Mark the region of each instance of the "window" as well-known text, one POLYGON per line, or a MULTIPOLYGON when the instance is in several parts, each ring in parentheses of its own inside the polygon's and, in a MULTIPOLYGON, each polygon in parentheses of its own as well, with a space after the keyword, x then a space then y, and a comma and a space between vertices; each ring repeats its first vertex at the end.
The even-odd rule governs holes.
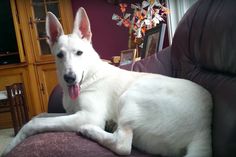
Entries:
POLYGON ((174 33, 179 22, 185 13, 197 0, 166 0, 167 6, 170 10, 170 14, 168 14, 168 18, 167 20, 168 24, 168 28, 170 44, 172 41, 172 39, 174 35, 174 33))

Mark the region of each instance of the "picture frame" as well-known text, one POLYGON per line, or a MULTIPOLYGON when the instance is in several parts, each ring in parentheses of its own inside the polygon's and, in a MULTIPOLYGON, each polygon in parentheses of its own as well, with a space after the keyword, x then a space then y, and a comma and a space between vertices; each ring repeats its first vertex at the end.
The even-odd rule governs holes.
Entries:
POLYGON ((163 46, 165 33, 166 25, 167 24, 162 23, 157 26, 153 28, 146 31, 144 38, 143 47, 141 51, 141 57, 142 59, 151 55, 161 50, 162 50, 163 46))
POLYGON ((122 50, 120 53, 120 67, 122 65, 129 64, 133 62, 134 62, 136 57, 137 51, 136 49, 128 49, 126 50, 122 50))

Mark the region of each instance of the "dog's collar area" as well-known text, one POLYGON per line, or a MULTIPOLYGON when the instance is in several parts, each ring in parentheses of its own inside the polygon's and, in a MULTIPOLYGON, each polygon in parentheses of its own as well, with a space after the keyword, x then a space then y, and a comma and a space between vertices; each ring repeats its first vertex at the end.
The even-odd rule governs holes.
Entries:
POLYGON ((103 73, 104 75, 104 71, 102 70, 95 70, 94 72, 87 76, 88 75, 84 75, 84 71, 82 77, 82 78, 80 82, 81 82, 80 85, 81 89, 85 89, 95 82, 95 81, 103 78, 104 77, 103 73))
POLYGON ((83 81, 84 77, 84 71, 83 71, 81 79, 79 83, 79 85, 81 85, 83 81))

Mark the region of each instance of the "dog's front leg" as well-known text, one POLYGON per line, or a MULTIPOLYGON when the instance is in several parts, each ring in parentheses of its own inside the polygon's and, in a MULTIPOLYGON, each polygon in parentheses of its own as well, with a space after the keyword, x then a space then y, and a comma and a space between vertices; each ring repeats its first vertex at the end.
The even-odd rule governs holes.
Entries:
POLYGON ((70 115, 55 117, 42 117, 34 118, 25 125, 22 128, 16 136, 3 152, 3 156, 9 152, 18 144, 22 141, 29 136, 39 133, 51 131, 77 131, 79 127, 80 126, 86 123, 92 123, 92 124, 96 123, 94 120, 93 116, 90 116, 91 114, 87 112, 83 111, 80 111, 76 113, 71 115, 70 115))
POLYGON ((80 133, 85 136, 91 139, 108 148, 114 152, 120 155, 129 155, 131 152, 132 146, 133 132, 131 128, 127 127, 118 127, 116 131, 113 133, 109 133, 105 131, 99 127, 94 125, 88 124, 87 124, 80 127, 79 132, 80 133))

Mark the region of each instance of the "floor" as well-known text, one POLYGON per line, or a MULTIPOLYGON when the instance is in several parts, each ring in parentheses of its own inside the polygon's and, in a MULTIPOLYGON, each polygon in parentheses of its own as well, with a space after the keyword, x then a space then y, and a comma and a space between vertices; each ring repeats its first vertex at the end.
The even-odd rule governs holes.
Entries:
POLYGON ((11 129, 1 129, 0 132, 0 155, 1 157, 2 152, 4 149, 10 142, 13 138, 14 136, 14 132, 13 128, 9 128, 11 129))

